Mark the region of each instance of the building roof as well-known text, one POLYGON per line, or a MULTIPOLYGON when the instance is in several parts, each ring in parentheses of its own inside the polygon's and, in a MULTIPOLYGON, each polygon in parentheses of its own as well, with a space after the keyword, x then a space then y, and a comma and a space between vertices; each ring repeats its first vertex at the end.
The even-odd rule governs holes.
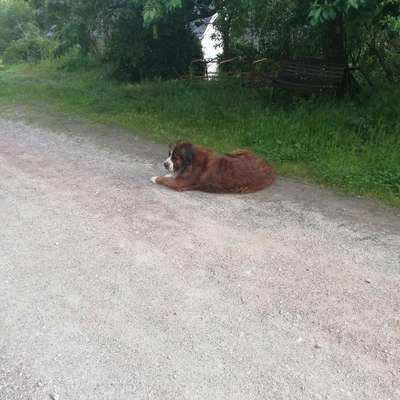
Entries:
POLYGON ((212 16, 192 21, 190 25, 193 32, 198 38, 200 40, 202 40, 205 32, 208 26, 208 25, 213 24, 217 16, 217 14, 212 15, 212 16))

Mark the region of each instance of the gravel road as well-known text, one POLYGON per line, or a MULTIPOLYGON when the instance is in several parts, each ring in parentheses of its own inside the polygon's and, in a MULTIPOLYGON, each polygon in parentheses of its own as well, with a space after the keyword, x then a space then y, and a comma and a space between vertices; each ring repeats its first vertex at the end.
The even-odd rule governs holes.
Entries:
POLYGON ((318 187, 284 179, 263 192, 250 195, 216 195, 193 192, 177 193, 149 182, 150 177, 161 172, 165 146, 128 135, 116 128, 71 122, 62 129, 47 129, 2 119, 0 129, 0 399, 54 400, 97 399, 222 400, 313 399, 400 400, 400 211, 374 201, 351 198, 318 187))

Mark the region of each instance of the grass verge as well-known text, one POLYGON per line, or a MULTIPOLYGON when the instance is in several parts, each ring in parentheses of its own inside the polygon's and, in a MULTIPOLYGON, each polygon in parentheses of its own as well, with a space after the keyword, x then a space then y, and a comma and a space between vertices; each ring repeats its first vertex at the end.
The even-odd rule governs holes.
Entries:
POLYGON ((282 174, 332 186, 353 194, 377 197, 400 207, 400 85, 382 86, 358 99, 320 99, 308 100, 283 97, 271 104, 268 94, 241 86, 238 82, 212 82, 154 81, 137 84, 119 83, 107 78, 104 69, 94 66, 76 71, 65 71, 59 62, 45 62, 39 65, 20 65, 0 70, 0 107, 26 106, 35 114, 61 111, 105 123, 115 123, 139 134, 167 142, 180 138, 190 139, 221 151, 226 151, 238 147, 249 147, 272 161, 278 170, 282 174))

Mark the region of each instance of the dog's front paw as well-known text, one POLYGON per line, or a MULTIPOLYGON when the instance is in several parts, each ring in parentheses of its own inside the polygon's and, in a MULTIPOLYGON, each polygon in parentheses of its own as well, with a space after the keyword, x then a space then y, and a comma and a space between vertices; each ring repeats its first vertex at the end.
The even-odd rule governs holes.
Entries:
POLYGON ((151 176, 150 181, 153 183, 157 183, 157 181, 158 177, 156 176, 152 177, 151 176))

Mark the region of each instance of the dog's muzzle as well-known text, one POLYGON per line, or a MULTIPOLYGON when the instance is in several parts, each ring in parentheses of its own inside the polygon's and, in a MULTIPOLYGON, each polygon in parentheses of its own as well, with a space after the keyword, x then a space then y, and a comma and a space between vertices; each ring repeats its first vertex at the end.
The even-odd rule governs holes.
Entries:
POLYGON ((166 159, 164 163, 164 166, 168 172, 173 173, 174 171, 174 166, 172 161, 169 156, 169 158, 166 159))

